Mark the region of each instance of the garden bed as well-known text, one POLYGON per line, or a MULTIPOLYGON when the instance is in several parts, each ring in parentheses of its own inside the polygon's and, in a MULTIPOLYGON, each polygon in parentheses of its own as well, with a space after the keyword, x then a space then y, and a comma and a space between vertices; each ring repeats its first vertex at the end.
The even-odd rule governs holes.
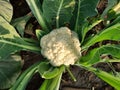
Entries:
MULTIPOLYGON (((89 71, 82 68, 83 67, 73 66, 71 64, 70 69, 71 71, 75 77, 77 81, 75 82, 73 81, 67 71, 64 72, 62 78, 60 85, 60 90, 115 90, 114 88, 98 77, 93 73, 89 71)), ((32 52, 22 50, 21 52, 20 50, 20 55, 23 61, 22 73, 23 72, 26 70, 35 63, 41 61, 43 61, 44 57, 42 55, 36 54, 32 52)), ((25 15, 31 12, 31 11, 25 0, 10 0, 11 3, 13 7, 13 19, 24 16, 25 15)), ((31 16, 33 17, 28 21, 24 32, 25 32, 24 37, 32 39, 37 40, 37 36, 35 35, 36 29, 41 29, 41 26, 40 26, 35 18, 35 17, 31 16), (27 27, 27 25, 31 25, 31 27, 27 27)), ((115 71, 120 72, 120 63, 118 62, 110 63, 100 62, 102 63, 98 63, 94 65, 93 66, 93 67, 98 68, 102 70, 107 72, 111 72, 115 70, 115 71)), ((40 77, 39 73, 36 73, 29 82, 25 90, 37 90, 39 89, 41 84, 43 83, 44 79, 40 77)), ((113 44, 111 43, 119 44, 119 42, 117 41, 106 40, 99 43, 97 43, 90 47, 88 51, 86 52, 82 52, 82 55, 84 55, 89 52, 89 50, 93 49, 94 48, 99 47, 102 43, 102 45, 113 44)), ((105 26, 104 23, 106 22, 102 22, 100 23, 94 27, 88 32, 86 37, 90 35, 95 33, 96 34, 100 32, 105 26)), ((97 5, 97 9, 99 14, 103 13, 108 3, 108 1, 106 0, 100 0, 99 4, 97 5)), ((109 55, 110 56, 104 55, 106 56, 101 56, 102 59, 107 58, 113 58, 109 55)), ((66 26, 70 27, 72 27, 68 25, 70 24, 66 24, 66 26)), ((53 29, 56 27, 52 26, 53 29)), ((98 17, 96 16, 95 16, 96 18, 98 17)))
MULTIPOLYGON (((91 72, 87 71, 84 69, 77 67, 73 66, 72 65, 71 70, 75 76, 77 80, 78 81, 74 82, 70 79, 68 74, 66 73, 63 74, 60 90, 115 90, 112 87, 100 79, 95 75, 91 72)), ((11 0, 11 2, 14 8, 14 18, 19 17, 25 15, 30 12, 30 10, 26 2, 24 1, 26 0, 22 0, 14 1, 16 0, 11 0)), ((34 63, 40 60, 42 60, 42 57, 34 54, 35 53, 26 52, 22 52, 22 56, 24 61, 23 71, 25 70, 34 63)), ((36 90, 40 87, 39 86, 43 80, 43 78, 42 80, 38 74, 36 74, 32 79, 28 85, 26 90, 36 90)), ((104 10, 106 6, 107 2, 108 1, 101 0, 101 1, 98 5, 98 9, 99 13, 102 13, 104 10)), ((104 63, 101 63, 97 65, 95 66, 101 68, 106 71, 110 71, 111 69, 108 64, 104 63)), ((96 32, 102 29, 103 28, 103 24, 102 23, 100 24, 94 28, 93 27, 93 31, 90 32, 90 33, 94 31, 95 32, 96 32)), ((114 68, 118 70, 120 70, 120 63, 113 63, 114 68)), ((34 18, 34 23, 33 23, 33 19, 32 21, 29 21, 35 25, 34 26, 34 29, 39 27, 35 27, 36 26, 38 26, 38 24, 35 20, 34 18)), ((31 35, 29 35, 29 32, 27 32, 28 36, 35 37, 31 35)), ((33 30, 33 35, 34 35, 34 31, 33 30)))

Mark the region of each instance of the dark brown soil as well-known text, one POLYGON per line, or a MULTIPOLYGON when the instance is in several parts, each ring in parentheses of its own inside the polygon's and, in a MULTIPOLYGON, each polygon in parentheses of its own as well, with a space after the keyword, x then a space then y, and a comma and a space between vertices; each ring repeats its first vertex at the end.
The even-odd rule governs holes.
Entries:
MULTIPOLYGON (((106 83, 100 79, 95 75, 94 74, 79 67, 73 66, 71 66, 71 70, 73 73, 77 80, 76 82, 73 82, 67 72, 63 74, 62 81, 61 80, 60 90, 114 90, 114 88, 113 88, 106 83)), ((14 14, 13 18, 19 17, 25 15, 30 12, 30 10, 25 1, 26 0, 11 0, 11 2, 14 8, 14 14)), ((42 60, 42 56, 40 55, 35 54, 30 52, 22 51, 21 50, 21 55, 24 61, 24 65, 22 70, 24 71, 25 70, 36 62, 42 60)), ((26 89, 27 90, 38 90, 38 89, 43 81, 43 79, 39 76, 38 72, 37 74, 35 74, 29 83, 26 89)), ((110 71, 111 69, 108 64, 104 63, 101 63, 94 66, 102 69, 106 71, 110 71)), ((99 13, 103 13, 102 12, 106 6, 107 0, 101 0, 101 1, 98 6, 98 9, 99 13)), ((120 71, 120 63, 113 63, 113 67, 118 71, 120 71)), ((102 28, 100 27, 104 27, 100 25, 100 26, 97 27, 97 29, 102 28)))
POLYGON ((14 8, 13 11, 14 15, 13 13, 13 18, 15 18, 26 15, 29 11, 30 13, 30 10, 25 0, 10 0, 10 1, 12 4, 14 8))

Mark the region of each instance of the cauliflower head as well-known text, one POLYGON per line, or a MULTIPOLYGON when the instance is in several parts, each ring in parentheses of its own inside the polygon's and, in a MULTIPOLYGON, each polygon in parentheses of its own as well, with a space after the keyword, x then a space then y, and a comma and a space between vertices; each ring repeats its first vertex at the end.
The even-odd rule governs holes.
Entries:
POLYGON ((65 66, 67 66, 71 64, 72 65, 80 58, 81 54, 81 52, 79 51, 81 51, 79 39, 78 40, 77 34, 66 27, 62 27, 58 29, 55 29, 48 34, 43 36, 41 39, 40 43, 41 47, 41 54, 47 58, 53 66, 67 65, 65 66))

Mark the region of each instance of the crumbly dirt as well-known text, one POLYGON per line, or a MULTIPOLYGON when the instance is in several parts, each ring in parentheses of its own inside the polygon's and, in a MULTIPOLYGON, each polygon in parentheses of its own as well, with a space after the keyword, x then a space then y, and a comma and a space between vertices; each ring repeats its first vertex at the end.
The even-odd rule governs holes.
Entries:
MULTIPOLYGON (((82 68, 75 66, 71 66, 71 68, 70 68, 75 77, 76 77, 77 81, 75 82, 73 82, 67 72, 64 73, 62 77, 61 85, 60 86, 60 90, 114 90, 114 88, 109 85, 95 75, 93 73, 86 70, 82 68)), ((25 15, 30 12, 30 10, 25 1, 26 0, 11 0, 11 2, 14 8, 14 14, 13 18, 15 18, 25 15)), ((40 55, 38 55, 30 52, 22 51, 21 52, 21 57, 22 57, 24 61, 24 65, 22 70, 25 71, 25 70, 36 62, 41 60, 44 58, 40 55)), ((43 81, 45 81, 39 76, 38 72, 37 74, 35 74, 27 86, 26 90, 38 90, 38 89, 43 81)), ((109 65, 110 64, 105 63, 101 63, 93 66, 96 67, 97 67, 102 69, 106 71, 111 71, 111 69, 109 65)), ((103 13, 102 12, 106 6, 107 2, 107 0, 101 0, 101 1, 98 5, 97 10, 98 8, 99 13, 103 13)), ((112 65, 116 71, 120 71, 120 63, 112 63, 112 65)), ((95 30, 99 30, 103 27, 101 23, 100 25, 96 26, 95 29, 95 30)), ((29 35, 29 33, 25 34, 26 37, 34 38, 34 33, 33 31, 33 35, 29 35)), ((39 27, 37 22, 34 19, 32 22, 34 21, 35 28, 38 27, 39 27)))

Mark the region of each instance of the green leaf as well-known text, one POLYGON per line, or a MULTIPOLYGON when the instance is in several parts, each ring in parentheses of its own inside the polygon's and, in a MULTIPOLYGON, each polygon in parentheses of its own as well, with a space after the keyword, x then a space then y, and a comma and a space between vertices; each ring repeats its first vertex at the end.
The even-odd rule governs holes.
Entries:
POLYGON ((19 33, 23 38, 24 34, 25 26, 30 18, 31 18, 32 14, 30 13, 22 17, 12 20, 11 24, 18 30, 19 33))
POLYGON ((32 77, 37 71, 38 67, 40 63, 39 61, 38 63, 36 63, 30 67, 24 72, 22 74, 18 79, 14 85, 13 84, 13 88, 12 86, 10 90, 25 90, 26 87, 28 83, 32 77))
POLYGON ((0 60, 0 89, 6 89, 11 87, 15 82, 20 73, 20 70, 22 65, 21 64, 21 60, 20 56, 16 55, 11 55, 13 56, 10 56, 7 58, 3 60, 0 60))
POLYGON ((12 26, 5 20, 1 17, 0 18, 0 59, 8 58, 6 57, 10 55, 9 54, 15 53, 16 52, 20 50, 28 50, 40 52, 40 49, 38 45, 37 47, 37 45, 33 43, 29 43, 23 40, 17 33, 13 26, 12 26))
POLYGON ((48 22, 49 23, 51 24, 52 22, 53 26, 56 22, 56 27, 59 28, 59 26, 65 24, 63 23, 68 23, 71 18, 73 10, 74 10, 75 0, 44 0, 43 3, 43 7, 42 5, 43 9, 43 12, 45 17, 48 22))
POLYGON ((112 8, 108 13, 107 15, 107 19, 110 20, 114 19, 119 16, 120 16, 120 2, 112 8))
POLYGON ((53 66, 48 63, 50 62, 41 62, 39 66, 39 72, 42 78, 49 79, 56 77, 59 73, 60 72, 59 69, 60 68, 54 67, 53 66))
POLYGON ((80 10, 80 15, 83 16, 79 18, 85 18, 85 19, 89 17, 93 16, 97 14, 97 10, 96 7, 99 1, 100 0, 81 0, 80 3, 81 1, 80 10), (91 8, 91 6, 92 6, 92 7, 91 8))
POLYGON ((95 16, 97 14, 97 10, 96 7, 98 3, 99 0, 78 0, 78 1, 76 4, 77 9, 76 7, 75 12, 72 20, 71 21, 72 25, 73 23, 74 29, 77 33, 79 31, 81 26, 80 26, 83 22, 87 20, 88 17, 95 16))
POLYGON ((12 5, 7 1, 9 0, 0 0, 0 16, 2 16, 6 21, 10 22, 12 18, 13 13, 13 9, 12 5))
POLYGON ((59 90, 60 80, 61 82, 61 77, 62 75, 61 74, 51 79, 46 79, 41 86, 39 90, 59 90), (48 89, 48 87, 49 87, 49 88, 48 89))
POLYGON ((112 86, 117 90, 119 90, 120 88, 120 78, 114 76, 108 73, 103 71, 98 71, 100 72, 95 72, 96 75, 106 82, 112 86))
POLYGON ((9 38, 20 37, 17 33, 13 26, 8 23, 4 18, 0 16, 0 37, 7 38, 9 38))
POLYGON ((38 22, 44 31, 45 30, 47 32, 49 32, 48 26, 45 18, 44 17, 43 13, 42 12, 40 0, 26 0, 26 2, 27 2, 29 6, 32 11, 32 12, 38 21, 38 22))
POLYGON ((120 53, 119 55, 120 51, 120 45, 104 45, 106 46, 102 46, 98 48, 96 48, 88 52, 89 53, 81 58, 79 63, 84 63, 82 64, 87 66, 88 64, 90 66, 96 63, 102 62, 101 61, 101 60, 105 62, 105 61, 109 62, 109 59, 108 58, 103 60, 102 60, 101 56, 104 55, 110 55, 114 58, 116 58, 115 62, 116 60, 117 62, 117 58, 119 62, 120 60, 119 61, 120 57, 120 53))
POLYGON ((39 40, 40 40, 42 36, 46 34, 45 32, 39 29, 36 30, 36 35, 38 39, 39 40))
POLYGON ((120 32, 119 27, 120 29, 120 23, 116 24, 110 27, 103 30, 94 36, 89 40, 84 42, 82 46, 84 47, 82 48, 87 48, 96 43, 104 40, 114 40, 119 41, 120 39, 120 32))
POLYGON ((88 22, 84 22, 83 26, 82 24, 81 35, 82 37, 81 44, 84 42, 85 38, 86 35, 88 31, 89 31, 95 26, 101 22, 103 21, 101 20, 96 20, 91 23, 93 24, 91 24, 88 22), (90 24, 90 25, 89 26, 89 24, 90 24))
POLYGON ((90 67, 87 67, 87 69, 93 72, 99 77, 106 82, 112 86, 117 90, 120 90, 120 78, 116 76, 110 74, 104 71, 90 67))
POLYGON ((60 83, 63 71, 66 69, 64 68, 66 67, 62 66, 60 68, 60 73, 55 77, 50 79, 46 79, 41 86, 39 90, 59 90, 60 83), (49 87, 49 88, 48 89, 48 87, 49 87))
POLYGON ((35 45, 34 43, 30 43, 23 41, 25 40, 20 40, 20 38, 14 37, 14 39, 12 39, 0 38, 0 59, 8 58, 6 57, 9 56, 11 54, 16 53, 14 52, 19 52, 21 50, 25 50, 37 53, 40 53, 40 48, 38 44, 37 46, 35 42, 35 45))
POLYGON ((118 23, 120 23, 120 16, 117 17, 117 18, 113 20, 110 24, 108 24, 106 28, 114 25, 118 23))

